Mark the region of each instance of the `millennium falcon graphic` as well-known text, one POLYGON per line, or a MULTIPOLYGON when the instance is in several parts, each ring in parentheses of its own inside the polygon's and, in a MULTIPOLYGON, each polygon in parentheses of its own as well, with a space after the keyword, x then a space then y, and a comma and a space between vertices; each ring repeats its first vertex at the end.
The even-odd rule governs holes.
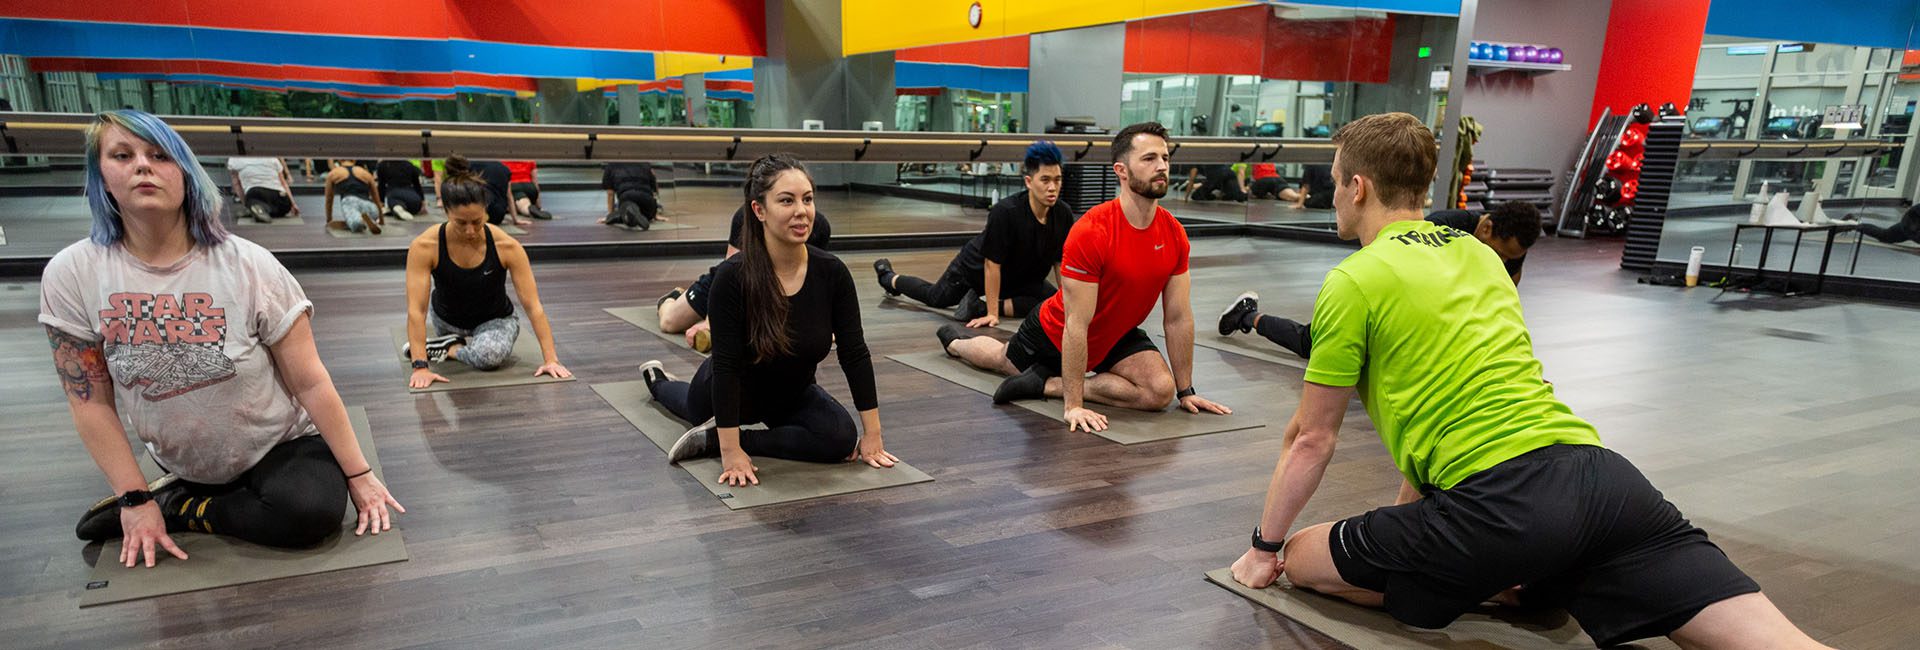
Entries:
POLYGON ((133 379, 121 383, 130 388, 137 388, 144 399, 157 402, 231 379, 236 373, 233 361, 223 354, 218 344, 169 343, 109 346, 107 355, 112 377, 133 379))

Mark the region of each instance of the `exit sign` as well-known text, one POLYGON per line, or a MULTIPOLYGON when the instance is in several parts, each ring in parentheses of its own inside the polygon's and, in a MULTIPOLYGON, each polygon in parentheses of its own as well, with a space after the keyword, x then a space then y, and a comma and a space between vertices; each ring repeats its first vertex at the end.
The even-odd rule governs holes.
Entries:
POLYGON ((1427 46, 1420 46, 1417 51, 1417 58, 1424 59, 1431 57, 1431 48, 1427 46))

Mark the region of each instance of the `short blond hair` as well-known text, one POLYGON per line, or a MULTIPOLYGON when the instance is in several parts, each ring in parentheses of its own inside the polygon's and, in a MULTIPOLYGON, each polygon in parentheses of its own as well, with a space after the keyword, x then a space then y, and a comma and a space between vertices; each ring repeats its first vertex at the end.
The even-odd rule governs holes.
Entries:
POLYGON ((1331 139, 1338 148, 1342 169, 1335 171, 1341 182, 1353 175, 1365 176, 1372 181, 1383 205, 1396 209, 1422 209, 1427 188, 1434 178, 1437 161, 1437 146, 1433 132, 1417 118, 1407 113, 1393 112, 1366 116, 1344 125, 1331 139))

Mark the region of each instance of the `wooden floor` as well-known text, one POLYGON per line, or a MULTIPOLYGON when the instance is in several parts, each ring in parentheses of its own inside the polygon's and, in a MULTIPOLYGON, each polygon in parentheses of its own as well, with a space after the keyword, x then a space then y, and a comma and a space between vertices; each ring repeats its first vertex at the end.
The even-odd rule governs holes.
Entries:
MULTIPOLYGON (((409 396, 386 335, 403 313, 401 270, 298 273, 317 308, 319 347, 347 404, 367 407, 389 486, 411 512, 401 518, 411 562, 78 610, 86 557, 70 532, 78 513, 105 490, 73 430, 48 363, 34 283, 0 284, 0 437, 8 445, 0 498, 0 636, 8 647, 249 646, 399 647, 934 647, 1325 648, 1340 644, 1202 581, 1201 572, 1227 565, 1243 551, 1280 445, 1278 427, 1124 447, 1015 408, 995 408, 985 397, 879 357, 933 346, 934 316, 868 301, 864 321, 876 358, 888 448, 936 477, 933 483, 732 513, 599 400, 588 384, 635 379, 635 365, 656 356, 685 371, 696 358, 600 311, 604 307, 641 304, 700 273, 711 259, 552 264, 537 269, 564 361, 582 382, 409 396)), ((1841 648, 1906 648, 1920 638, 1920 497, 1911 478, 1920 456, 1920 368, 1914 361, 1915 309, 1812 299, 1713 301, 1712 291, 1645 287, 1617 270, 1618 245, 1547 239, 1535 251, 1522 291, 1535 343, 1559 394, 1643 469, 1810 633, 1841 648)), ((1197 309, 1205 321, 1239 290, 1258 289, 1271 313, 1306 314, 1321 275, 1351 249, 1263 239, 1197 239, 1193 263, 1197 309)), ((1399 480, 1365 420, 1351 417, 1325 483, 1302 523, 1344 516, 1391 500, 1399 480)), ((892 257, 902 272, 938 273, 945 255, 916 251, 892 257)), ((845 401, 845 383, 829 362, 820 379, 845 401)), ((1270 363, 1228 355, 1230 366, 1264 374, 1270 363)), ((846 257, 864 284, 873 254, 846 257)), ((1201 390, 1234 385, 1235 376, 1199 377, 1201 390)))

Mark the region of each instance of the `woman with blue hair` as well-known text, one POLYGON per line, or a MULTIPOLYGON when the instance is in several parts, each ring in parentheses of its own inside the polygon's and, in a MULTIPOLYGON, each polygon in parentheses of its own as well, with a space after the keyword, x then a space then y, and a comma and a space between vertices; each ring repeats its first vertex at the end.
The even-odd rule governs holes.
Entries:
POLYGON ((989 209, 986 228, 965 244, 936 282, 896 273, 885 257, 873 263, 881 286, 890 296, 904 295, 934 308, 954 307, 953 318, 972 327, 995 327, 1002 316, 1022 317, 1057 291, 1048 278, 1061 259, 1064 242, 1077 216, 1072 207, 1059 199, 1063 184, 1062 153, 1052 142, 1038 141, 1028 147, 1023 164, 1023 179, 1027 190, 1004 198, 989 209))
POLYGON ((86 132, 87 194, 93 216, 91 236, 57 253, 43 273, 40 314, 79 436, 115 493, 87 510, 75 532, 88 542, 124 537, 119 562, 154 566, 156 551, 187 559, 168 533, 188 531, 228 535, 253 543, 281 547, 313 546, 337 532, 349 497, 360 515, 355 534, 389 530, 391 510, 405 512, 376 475, 359 447, 345 408, 314 345, 310 302, 289 272, 264 248, 228 233, 219 221, 220 196, 188 146, 172 128, 148 113, 125 109, 100 114, 86 132), (166 474, 150 484, 145 480, 125 436, 129 428, 166 474))

